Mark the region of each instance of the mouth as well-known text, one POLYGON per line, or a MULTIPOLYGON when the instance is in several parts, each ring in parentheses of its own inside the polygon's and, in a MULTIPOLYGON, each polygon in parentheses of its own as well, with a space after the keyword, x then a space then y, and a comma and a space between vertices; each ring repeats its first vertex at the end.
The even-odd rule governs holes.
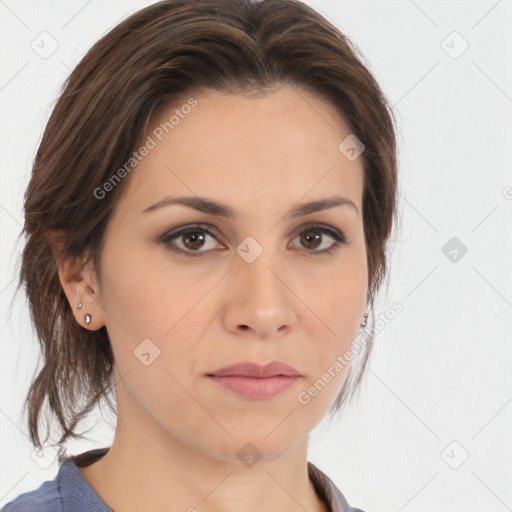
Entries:
POLYGON ((220 376, 210 375, 207 377, 217 383, 221 386, 246 398, 257 400, 261 400, 270 398, 280 394, 290 388, 302 378, 299 376, 287 376, 281 375, 270 377, 265 377, 229 376, 220 376))
POLYGON ((226 389, 246 398, 257 400, 267 399, 282 393, 302 379, 302 375, 294 368, 281 362, 272 362, 265 365, 249 362, 244 362, 228 366, 207 374, 207 377, 226 389))
POLYGON ((235 376, 256 377, 263 378, 280 376, 299 377, 302 375, 296 369, 282 362, 274 361, 264 365, 251 362, 243 362, 224 367, 209 374, 209 376, 235 376))

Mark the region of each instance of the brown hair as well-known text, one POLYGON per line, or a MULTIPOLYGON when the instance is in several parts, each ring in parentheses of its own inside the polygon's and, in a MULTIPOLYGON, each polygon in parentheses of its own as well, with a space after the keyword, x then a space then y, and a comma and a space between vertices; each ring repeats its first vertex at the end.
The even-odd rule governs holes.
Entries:
MULTIPOLYGON (((129 159, 144 133, 152 116, 187 94, 209 90, 232 93, 252 93, 280 85, 294 86, 330 102, 344 117, 353 132, 366 146, 362 155, 364 166, 363 212, 368 264, 369 300, 373 310, 374 298, 387 272, 386 247, 396 213, 397 163, 393 113, 358 49, 338 29, 311 8, 296 0, 168 0, 143 8, 117 25, 91 48, 69 76, 47 124, 35 158, 24 202, 26 243, 23 251, 18 288, 24 284, 44 363, 30 387, 25 400, 30 438, 35 447, 41 447, 38 424, 45 399, 61 427, 59 460, 63 460, 62 445, 69 438, 84 438, 77 430, 78 423, 113 391, 113 354, 105 326, 93 332, 78 325, 61 285, 50 239, 58 243, 63 257, 71 257, 84 264, 91 260, 98 274, 105 227, 129 177, 122 180, 100 201, 93 192, 129 159)), ((374 340, 368 337, 360 366, 351 368, 332 410, 340 409, 361 381, 374 340)))

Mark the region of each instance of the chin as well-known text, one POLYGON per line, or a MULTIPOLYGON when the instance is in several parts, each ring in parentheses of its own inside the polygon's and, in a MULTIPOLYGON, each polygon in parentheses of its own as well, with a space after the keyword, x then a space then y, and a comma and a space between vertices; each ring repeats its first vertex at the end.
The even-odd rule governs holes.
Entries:
POLYGON ((217 444, 209 443, 207 450, 211 457, 228 462, 242 463, 249 468, 259 461, 270 461, 279 459, 295 448, 302 439, 306 438, 306 433, 301 439, 292 439, 289 432, 283 429, 280 435, 275 431, 269 435, 268 431, 248 431, 246 435, 238 433, 232 437, 228 435, 217 444))

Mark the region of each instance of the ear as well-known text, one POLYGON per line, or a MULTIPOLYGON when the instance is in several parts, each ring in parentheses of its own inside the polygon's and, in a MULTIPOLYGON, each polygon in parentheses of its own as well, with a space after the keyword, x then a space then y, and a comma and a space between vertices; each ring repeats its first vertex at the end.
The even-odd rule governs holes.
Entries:
POLYGON ((64 246, 64 237, 55 233, 46 235, 49 241, 58 269, 59 280, 67 298, 76 319, 79 324, 89 330, 96 330, 105 325, 99 285, 91 261, 84 265, 82 259, 80 259, 67 255, 64 246), (90 316, 90 322, 86 323, 86 315, 90 316), (80 310, 77 308, 81 304, 80 310))

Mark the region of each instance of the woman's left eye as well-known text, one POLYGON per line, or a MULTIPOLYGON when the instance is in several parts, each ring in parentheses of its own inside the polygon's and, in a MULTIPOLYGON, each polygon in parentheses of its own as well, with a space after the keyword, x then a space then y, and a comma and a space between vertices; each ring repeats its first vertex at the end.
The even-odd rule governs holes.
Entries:
POLYGON ((315 249, 322 245, 324 234, 335 241, 326 247, 321 250, 307 251, 309 252, 326 254, 330 253, 339 248, 340 244, 346 243, 346 238, 341 232, 319 225, 314 225, 308 227, 300 232, 298 236, 301 239, 301 243, 306 247, 311 246, 315 249))
MULTIPOLYGON (((194 257, 200 256, 204 253, 217 248, 222 250, 226 248, 222 243, 218 242, 215 236, 210 230, 203 226, 198 225, 196 226, 188 226, 177 231, 170 232, 161 237, 160 242, 167 245, 172 251, 194 257), (204 248, 208 236, 217 242, 212 243, 204 250, 199 250, 204 248)), ((329 253, 339 248, 340 244, 346 243, 346 238, 340 231, 331 229, 321 225, 312 225, 302 230, 295 238, 299 238, 303 247, 313 249, 305 251, 308 252, 324 254, 329 253), (334 240, 330 245, 319 250, 318 247, 322 247, 325 235, 334 240)))

